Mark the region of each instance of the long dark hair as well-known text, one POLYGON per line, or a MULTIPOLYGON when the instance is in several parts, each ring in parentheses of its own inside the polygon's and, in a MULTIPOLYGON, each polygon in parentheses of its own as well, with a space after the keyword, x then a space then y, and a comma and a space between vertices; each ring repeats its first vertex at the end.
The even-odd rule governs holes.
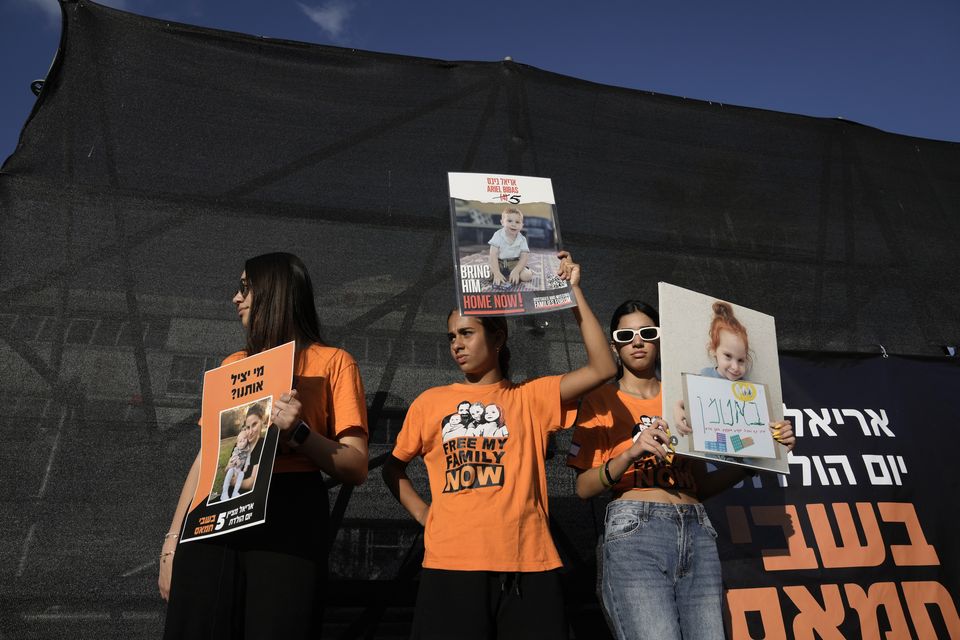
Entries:
MULTIPOLYGON (((501 347, 498 351, 498 366, 504 379, 509 379, 509 368, 511 356, 510 350, 507 343, 509 334, 507 320, 501 316, 475 316, 484 328, 485 334, 489 337, 494 337, 498 334, 502 335, 503 339, 503 343, 501 347)), ((448 315, 448 320, 454 313, 458 313, 458 309, 453 309, 448 315)))
POLYGON ((260 255, 249 259, 245 263, 246 280, 253 294, 246 337, 246 353, 250 355, 278 346, 291 340, 296 340, 298 351, 312 343, 323 344, 310 276, 303 262, 291 253, 277 252, 260 255))
MULTIPOLYGON (((642 301, 636 300, 626 300, 619 305, 614 311, 610 323, 610 337, 618 327, 620 321, 623 316, 636 312, 640 312, 648 316, 658 327, 660 323, 659 314, 656 308, 642 301)), ((623 375, 623 365, 617 357, 617 365, 618 369, 616 379, 619 380, 623 375)), ((657 348, 657 362, 659 367, 660 352, 658 343, 657 348)))

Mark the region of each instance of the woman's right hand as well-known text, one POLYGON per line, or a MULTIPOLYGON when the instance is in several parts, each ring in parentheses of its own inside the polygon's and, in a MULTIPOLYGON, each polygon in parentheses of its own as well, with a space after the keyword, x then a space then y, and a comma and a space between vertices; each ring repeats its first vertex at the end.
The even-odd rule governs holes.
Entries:
POLYGON ((424 528, 429 514, 430 505, 426 504, 422 510, 419 513, 415 519, 424 528))
POLYGON ((176 549, 178 538, 172 536, 165 539, 161 551, 161 555, 159 559, 160 566, 159 570, 158 585, 161 597, 165 601, 169 601, 173 560, 176 549))
POLYGON ((649 453, 654 455, 661 460, 667 459, 672 453, 668 446, 670 441, 669 428, 666 422, 661 419, 657 419, 637 436, 629 449, 624 452, 631 464, 641 457, 649 453))
POLYGON ((581 268, 579 264, 573 261, 572 255, 566 251, 561 251, 557 253, 557 257, 560 258, 560 264, 556 274, 563 280, 566 280, 571 286, 575 287, 579 285, 581 274, 581 268))

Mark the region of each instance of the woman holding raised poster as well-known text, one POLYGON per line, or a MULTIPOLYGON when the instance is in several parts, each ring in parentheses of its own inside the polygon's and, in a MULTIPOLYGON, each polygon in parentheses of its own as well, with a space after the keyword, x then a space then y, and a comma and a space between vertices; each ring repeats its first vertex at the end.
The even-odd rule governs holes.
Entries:
MULTIPOLYGON (((222 535, 177 545, 181 524, 198 481, 199 455, 190 469, 160 554, 160 594, 169 601, 165 629, 165 638, 319 638, 327 563, 328 501, 322 471, 347 484, 362 484, 367 475, 367 429, 364 391, 356 363, 349 354, 322 342, 310 276, 300 258, 288 253, 270 253, 247 260, 233 302, 246 333, 246 348, 225 358, 224 365, 295 339, 294 388, 273 401, 271 421, 281 431, 264 524, 222 535)), ((245 491, 256 477, 257 465, 249 465, 241 484, 245 491)))
POLYGON ((447 334, 451 356, 463 374, 463 381, 422 392, 410 406, 392 455, 383 467, 384 480, 397 499, 425 529, 425 551, 413 625, 413 638, 567 638, 569 633, 565 619, 558 568, 562 565, 549 531, 544 463, 549 432, 572 423, 577 398, 611 378, 615 370, 603 331, 580 291, 580 267, 563 251, 558 275, 569 282, 577 302, 574 312, 588 356, 587 365, 562 375, 548 376, 515 383, 510 381, 506 322, 503 317, 464 316, 455 310, 448 315, 447 334), (428 473, 432 503, 428 505, 416 491, 405 471, 409 461, 422 455, 428 473))
MULTIPOLYGON (((657 310, 641 301, 628 300, 616 309, 610 322, 611 348, 619 359, 620 372, 614 384, 604 385, 582 399, 567 463, 578 471, 576 490, 579 497, 590 498, 610 489, 615 495, 607 508, 600 563, 600 597, 612 630, 618 639, 675 639, 720 640, 724 638, 721 577, 714 530, 700 500, 706 499, 745 479, 749 472, 731 465, 708 474, 704 462, 672 454, 668 424, 664 423, 658 365, 660 328, 657 310)), ((773 424, 776 440, 791 450, 796 442, 789 422, 773 424)))

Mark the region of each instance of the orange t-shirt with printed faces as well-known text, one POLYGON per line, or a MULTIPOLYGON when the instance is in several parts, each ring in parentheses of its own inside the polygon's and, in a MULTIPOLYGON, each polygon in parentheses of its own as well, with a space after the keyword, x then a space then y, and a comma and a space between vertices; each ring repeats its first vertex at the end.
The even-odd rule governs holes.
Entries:
POLYGON ((515 384, 506 380, 486 385, 457 383, 424 391, 410 406, 392 455, 406 462, 422 454, 428 473, 432 500, 425 527, 425 568, 452 570, 510 572, 547 570, 563 566, 549 533, 545 457, 549 432, 572 424, 576 404, 561 406, 559 385, 561 376, 550 376, 515 384))
MULTIPOLYGON (((314 431, 332 439, 350 428, 360 427, 365 435, 368 431, 364 390, 357 364, 349 353, 341 349, 317 344, 313 344, 302 351, 294 369, 293 387, 297 390, 302 407, 301 418, 314 431)), ((278 449, 273 472, 319 471, 319 467, 302 453, 286 452, 278 449)), ((225 365, 246 357, 246 352, 240 351, 229 356, 221 363, 225 365)))
MULTIPOLYGON (((567 459, 569 466, 585 471, 598 466, 617 456, 632 445, 634 435, 649 427, 662 413, 662 395, 646 400, 621 392, 616 385, 607 384, 595 390, 583 398, 576 421, 576 425, 567 459)), ((661 461, 651 453, 632 464, 612 489, 616 495, 634 489, 646 490, 656 488, 681 491, 696 497, 697 490, 690 459, 674 455, 667 461, 661 461)))

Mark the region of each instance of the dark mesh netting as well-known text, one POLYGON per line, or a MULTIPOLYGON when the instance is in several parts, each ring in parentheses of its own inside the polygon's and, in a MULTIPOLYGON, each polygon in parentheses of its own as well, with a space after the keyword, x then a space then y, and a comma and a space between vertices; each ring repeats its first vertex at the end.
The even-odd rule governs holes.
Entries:
MULTIPOLYGON (((155 560, 187 467, 196 449, 201 375, 243 344, 231 300, 245 257, 279 249, 299 254, 312 270, 326 336, 358 359, 368 394, 373 465, 389 451, 408 403, 423 389, 457 378, 445 346, 445 316, 454 303, 446 172, 473 171, 552 177, 564 243, 584 266, 584 288, 602 321, 627 296, 655 301, 658 280, 705 292, 776 316, 781 349, 878 353, 933 354, 960 337, 956 243, 960 233, 960 145, 886 134, 857 124, 712 104, 593 84, 518 64, 427 60, 270 40, 147 19, 84 2, 68 2, 59 56, 0 181, 0 351, 3 506, 0 576, 4 628, 57 611, 94 611, 78 623, 153 637, 160 623, 155 560)), ((331 565, 340 605, 412 601, 405 584, 417 573, 419 530, 388 494, 375 470, 365 486, 332 494, 336 538, 331 565)), ((568 312, 511 321, 515 378, 568 370, 583 358, 576 327, 568 312)), ((573 479, 560 454, 548 467, 557 544, 569 566, 590 576, 597 507, 573 497, 573 479)), ((555 448, 565 452, 570 434, 560 434, 555 448)), ((364 624, 344 614, 344 631, 364 624)), ((422 491, 426 486, 420 466, 411 467, 422 491)))

